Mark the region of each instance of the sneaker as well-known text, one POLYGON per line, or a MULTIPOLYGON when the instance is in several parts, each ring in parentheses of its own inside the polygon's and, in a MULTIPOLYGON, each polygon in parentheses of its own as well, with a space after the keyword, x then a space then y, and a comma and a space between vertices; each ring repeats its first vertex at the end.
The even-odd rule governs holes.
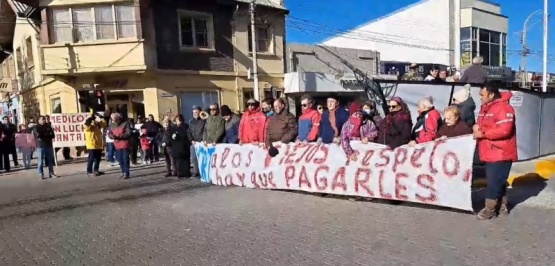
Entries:
POLYGON ((59 177, 60 176, 55 175, 57 174, 50 173, 49 176, 49 178, 55 179, 59 177))
POLYGON ((87 173, 87 176, 92 177, 95 175, 92 173, 87 173))
POLYGON ((39 179, 42 180, 49 179, 45 177, 44 174, 40 174, 39 179))
POLYGON ((124 174, 123 179, 129 179, 132 178, 128 175, 125 175, 124 174))

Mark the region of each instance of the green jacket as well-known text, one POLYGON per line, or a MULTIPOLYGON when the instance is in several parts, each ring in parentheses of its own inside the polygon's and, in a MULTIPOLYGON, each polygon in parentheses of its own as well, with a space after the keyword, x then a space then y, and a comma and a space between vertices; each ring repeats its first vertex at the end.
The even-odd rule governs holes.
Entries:
POLYGON ((423 79, 414 71, 409 71, 403 75, 402 80, 415 81, 422 81, 423 79))
POLYGON ((217 143, 221 142, 225 132, 225 121, 222 116, 218 114, 219 115, 213 116, 209 116, 206 121, 203 140, 207 142, 208 143, 217 143))

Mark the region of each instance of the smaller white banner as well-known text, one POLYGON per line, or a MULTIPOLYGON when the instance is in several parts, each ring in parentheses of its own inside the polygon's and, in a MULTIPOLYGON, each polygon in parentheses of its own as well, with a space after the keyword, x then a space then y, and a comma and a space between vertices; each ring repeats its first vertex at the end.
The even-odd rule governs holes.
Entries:
POLYGON ((75 113, 71 114, 69 113, 67 114, 54 114, 50 115, 51 124, 54 131, 55 132, 54 147, 69 147, 86 146, 83 126, 85 122, 85 120, 92 115, 89 113, 75 113))

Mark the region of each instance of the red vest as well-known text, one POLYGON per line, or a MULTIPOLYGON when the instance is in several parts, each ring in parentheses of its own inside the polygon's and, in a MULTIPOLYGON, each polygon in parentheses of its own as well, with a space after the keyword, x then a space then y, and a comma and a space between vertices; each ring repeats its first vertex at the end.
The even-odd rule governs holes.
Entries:
MULTIPOLYGON (((127 140, 114 140, 114 143, 115 149, 129 149, 129 141, 127 140)), ((125 131, 125 129, 127 125, 122 125, 111 129, 113 136, 122 136, 125 131)))

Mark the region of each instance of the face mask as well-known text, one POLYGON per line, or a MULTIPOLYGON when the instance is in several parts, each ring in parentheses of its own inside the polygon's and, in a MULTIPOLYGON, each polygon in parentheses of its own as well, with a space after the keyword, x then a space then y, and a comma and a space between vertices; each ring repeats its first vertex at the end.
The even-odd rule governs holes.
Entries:
POLYGON ((373 110, 367 109, 363 109, 363 113, 367 115, 373 114, 373 110))

